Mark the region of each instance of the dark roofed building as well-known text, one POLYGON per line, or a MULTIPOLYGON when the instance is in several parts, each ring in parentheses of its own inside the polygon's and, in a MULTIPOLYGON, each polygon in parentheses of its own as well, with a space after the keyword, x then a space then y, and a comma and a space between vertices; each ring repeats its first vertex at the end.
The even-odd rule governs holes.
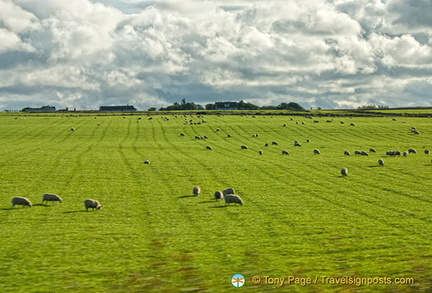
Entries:
POLYGON ((52 106, 47 105, 39 108, 35 108, 27 107, 22 110, 24 112, 33 113, 50 112, 55 112, 56 110, 56 108, 52 106))
POLYGON ((125 105, 127 106, 100 106, 99 112, 100 111, 107 112, 126 112, 137 111, 137 110, 134 106, 130 105, 125 105))
POLYGON ((218 110, 238 110, 238 103, 236 102, 216 102, 215 105, 215 109, 218 110))

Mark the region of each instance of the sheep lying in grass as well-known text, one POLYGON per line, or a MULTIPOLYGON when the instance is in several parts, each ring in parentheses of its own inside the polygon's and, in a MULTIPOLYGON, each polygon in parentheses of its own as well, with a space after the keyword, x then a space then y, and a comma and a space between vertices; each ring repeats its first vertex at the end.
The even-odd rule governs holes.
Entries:
POLYGON ((30 200, 24 197, 14 197, 11 202, 12 203, 12 207, 15 207, 15 205, 22 205, 23 207, 25 206, 32 207, 32 204, 30 200))
POLYGON ((379 165, 384 166, 384 160, 383 159, 379 159, 378 161, 379 165))
POLYGON ((99 202, 98 200, 90 199, 86 199, 84 202, 84 204, 87 212, 90 207, 92 210, 97 209, 99 210, 103 208, 102 207, 99 202))
POLYGON ((341 171, 342 176, 347 176, 348 174, 348 169, 346 168, 342 168, 341 171))
POLYGON ((57 202, 62 203, 62 198, 56 194, 46 193, 43 196, 43 198, 41 204, 42 204, 46 201, 57 202))
POLYGON ((223 195, 225 196, 229 194, 235 194, 235 189, 233 188, 228 188, 224 190, 223 191, 223 195))
POLYGON ((224 195, 222 191, 216 191, 214 195, 214 196, 216 200, 216 201, 221 200, 225 199, 224 198, 224 195))
POLYGON ((201 188, 199 186, 195 186, 193 189, 193 195, 195 196, 199 196, 201 192, 201 188))
POLYGON ((231 203, 243 205, 244 204, 242 199, 237 195, 232 194, 228 194, 224 197, 226 205, 229 205, 231 203))

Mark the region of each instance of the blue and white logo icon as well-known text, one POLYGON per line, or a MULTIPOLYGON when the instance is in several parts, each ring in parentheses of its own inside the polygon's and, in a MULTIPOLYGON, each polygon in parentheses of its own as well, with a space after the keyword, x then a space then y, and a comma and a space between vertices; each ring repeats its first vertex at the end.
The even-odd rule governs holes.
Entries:
POLYGON ((244 286, 245 284, 245 277, 241 274, 236 274, 231 277, 231 283, 234 287, 239 288, 244 286))

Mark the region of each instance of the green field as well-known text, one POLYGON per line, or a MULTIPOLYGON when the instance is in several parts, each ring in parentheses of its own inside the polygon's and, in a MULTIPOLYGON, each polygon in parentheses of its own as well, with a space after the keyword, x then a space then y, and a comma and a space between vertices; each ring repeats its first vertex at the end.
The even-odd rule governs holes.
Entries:
POLYGON ((281 290, 293 292, 406 292, 432 291, 432 162, 432 156, 424 153, 425 149, 432 149, 432 119, 403 117, 394 122, 391 118, 336 118, 330 123, 319 117, 320 124, 299 116, 205 116, 206 123, 193 125, 184 121, 200 122, 202 118, 178 115, 150 119, 146 116, 85 116, 81 117, 0 115, 0 292, 224 292, 242 290, 257 292, 280 291, 281 286, 265 283, 265 276, 310 278, 320 282, 304 286, 293 284, 283 286, 281 290), (323 276, 330 278, 413 278, 413 285, 375 284, 368 286, 322 284, 323 276), (228 206, 213 199, 214 192, 233 186, 245 202, 243 206, 228 206), (10 207, 13 196, 25 196, 33 202, 33 208, 10 207), (60 194, 64 203, 41 205, 42 195, 47 192, 60 194), (88 198, 99 199, 104 209, 85 212, 83 201, 88 198), (230 279, 237 272, 247 277, 245 287, 238 289, 231 286, 230 279), (387 150, 405 151, 412 147, 419 153, 396 157, 385 156, 387 150), (194 185, 203 188, 200 197, 191 196, 194 185), (369 156, 354 156, 354 150, 368 151, 369 156), (261 284, 253 285, 252 276, 261 276, 261 284), (340 169, 349 168, 348 177, 341 176, 340 169), (421 134, 415 135, 409 130, 414 126, 421 134), (378 166, 378 158, 384 159, 385 166, 378 166), (293 147, 295 139, 302 143, 301 147, 293 147), (313 155, 313 149, 320 149, 321 155, 313 155), (283 156, 281 150, 288 150, 291 155, 283 156), (353 156, 344 156, 344 150, 350 151, 353 156), (241 150, 240 145, 247 145, 249 150, 241 150), (209 136, 198 141, 195 136, 209 136), (369 152, 374 147, 378 153, 369 152))

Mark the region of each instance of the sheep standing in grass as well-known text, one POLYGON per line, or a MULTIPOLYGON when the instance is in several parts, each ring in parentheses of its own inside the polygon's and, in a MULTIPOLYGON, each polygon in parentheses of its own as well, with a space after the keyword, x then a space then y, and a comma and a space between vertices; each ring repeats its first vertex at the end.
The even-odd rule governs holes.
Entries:
POLYGON ((344 155, 351 156, 351 153, 348 151, 344 151, 344 155))
POLYGON ((263 155, 263 150, 259 150, 259 155, 263 155))
POLYGON ((145 160, 144 163, 145 164, 150 164, 150 161, 149 160, 145 160))
POLYGON ((417 151, 415 149, 411 148, 409 150, 408 148, 408 153, 412 153, 417 154, 417 151))
POLYGON ((74 131, 75 131, 75 128, 72 128, 69 130, 74 131))
POLYGON ((194 196, 199 196, 201 192, 201 188, 199 186, 195 186, 193 189, 193 192, 194 196))
POLYGON ((424 152, 427 156, 428 155, 430 154, 430 150, 424 150, 424 152))
POLYGON ((379 165, 384 166, 384 160, 383 159, 379 159, 378 161, 379 165))
POLYGON ((235 189, 233 188, 228 188, 224 190, 223 191, 223 195, 225 196, 229 194, 235 194, 235 189))
POLYGON ((214 149, 210 146, 206 146, 206 149, 208 150, 212 150, 214 149))
POLYGON ((98 200, 90 199, 86 199, 84 202, 86 210, 87 212, 90 207, 92 210, 97 209, 99 210, 103 208, 102 207, 99 202, 98 200))
POLYGON ((46 201, 57 202, 62 203, 62 198, 56 194, 46 193, 43 196, 43 198, 41 204, 42 204, 46 201))
POLYGON ((283 150, 282 153, 282 155, 289 155, 289 152, 287 150, 283 150))
POLYGON ((318 149, 314 149, 314 154, 320 154, 320 151, 318 149))
POLYGON ((214 196, 216 200, 216 201, 221 200, 225 199, 224 198, 224 195, 222 191, 216 191, 214 195, 214 196))
POLYGON ((237 195, 232 194, 228 194, 224 197, 226 205, 229 205, 231 203, 243 205, 244 204, 242 199, 237 195))
POLYGON ((301 143, 300 145, 299 141, 296 140, 294 143, 294 146, 301 146, 301 143))
POLYGON ((348 174, 348 169, 346 168, 342 168, 341 171, 342 176, 347 176, 348 174))
POLYGON ((245 145, 243 145, 242 144, 241 149, 247 149, 249 148, 245 145))
POLYGON ((16 206, 14 205, 22 205, 23 207, 25 206, 32 207, 32 204, 30 200, 24 197, 14 197, 11 202, 12 204, 12 208, 16 206))
POLYGON ((372 153, 376 153, 376 150, 374 148, 370 148, 370 152, 372 153))

